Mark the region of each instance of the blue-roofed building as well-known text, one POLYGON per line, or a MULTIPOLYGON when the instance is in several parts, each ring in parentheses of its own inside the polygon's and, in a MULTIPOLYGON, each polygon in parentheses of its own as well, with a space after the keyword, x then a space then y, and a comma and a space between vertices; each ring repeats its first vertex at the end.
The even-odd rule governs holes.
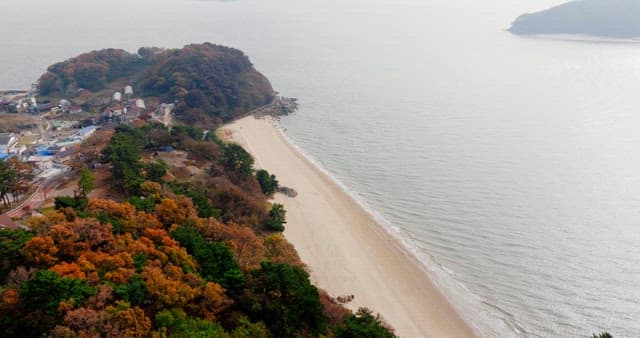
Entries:
POLYGON ((67 148, 63 146, 54 145, 47 148, 45 152, 49 155, 53 155, 57 154, 57 153, 65 150, 67 148))
POLYGON ((48 147, 46 146, 36 146, 33 148, 36 153, 45 152, 47 151, 48 147))

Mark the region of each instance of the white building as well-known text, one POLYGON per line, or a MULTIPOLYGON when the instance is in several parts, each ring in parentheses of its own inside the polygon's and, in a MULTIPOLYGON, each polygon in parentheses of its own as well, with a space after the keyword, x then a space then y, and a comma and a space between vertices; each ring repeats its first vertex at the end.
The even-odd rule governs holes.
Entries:
POLYGON ((170 129, 173 124, 173 110, 175 106, 174 104, 168 104, 162 103, 159 107, 155 114, 154 114, 152 118, 153 120, 162 124, 166 127, 170 129))
POLYGON ((91 136, 93 134, 94 134, 98 127, 91 125, 93 126, 88 126, 81 129, 77 132, 76 131, 76 136, 81 139, 84 140, 91 136))
POLYGON ((54 156, 34 155, 27 158, 27 162, 28 162, 32 164, 42 171, 44 171, 53 167, 53 162, 54 156))
POLYGON ((137 108, 142 109, 146 109, 145 101, 142 99, 137 99, 135 103, 137 108))
POLYGON ((113 95, 113 100, 116 101, 120 102, 122 99, 122 94, 119 92, 115 92, 113 95))
POLYGON ((66 139, 55 143, 55 146, 60 147, 68 147, 79 144, 94 134, 98 127, 96 126, 88 126, 79 130, 74 134, 66 139))
POLYGON ((0 133, 0 158, 6 157, 8 154, 14 152, 16 147, 18 143, 18 136, 12 133, 0 133))

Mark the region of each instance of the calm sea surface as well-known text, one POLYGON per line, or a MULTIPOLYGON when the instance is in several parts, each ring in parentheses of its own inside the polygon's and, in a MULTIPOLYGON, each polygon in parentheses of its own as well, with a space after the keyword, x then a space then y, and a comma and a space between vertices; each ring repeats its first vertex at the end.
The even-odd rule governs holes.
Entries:
POLYGON ((177 47, 190 42, 210 41, 243 49, 282 94, 299 98, 302 105, 298 113, 281 121, 289 137, 361 198, 423 260, 439 286, 472 324, 488 337, 580 337, 605 329, 618 337, 640 337, 640 51, 640 44, 515 37, 504 31, 515 16, 559 3, 551 0, 366 0, 243 0, 230 2, 182 0, 105 1, 87 0, 2 0, 0 7, 0 89, 27 88, 49 64, 92 49, 115 47, 134 51, 141 46, 177 47))

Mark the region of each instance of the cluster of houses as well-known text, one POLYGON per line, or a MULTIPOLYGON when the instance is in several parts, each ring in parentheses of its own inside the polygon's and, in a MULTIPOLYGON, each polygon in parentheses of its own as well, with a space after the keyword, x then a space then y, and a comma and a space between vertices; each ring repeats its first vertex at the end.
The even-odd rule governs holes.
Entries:
POLYGON ((122 123, 130 123, 137 119, 159 123, 170 129, 173 124, 173 112, 176 105, 172 104, 161 103, 157 108, 152 110, 148 109, 147 105, 144 99, 140 98, 135 98, 132 86, 129 85, 124 88, 124 94, 118 91, 113 93, 110 103, 103 109, 101 122, 104 123, 115 121, 122 123))
MULTIPOLYGON (((135 120, 138 119, 160 123, 169 128, 173 125, 173 111, 176 106, 172 103, 169 104, 165 103, 158 105, 156 109, 149 110, 144 99, 135 97, 132 85, 126 85, 123 92, 117 91, 113 93, 110 99, 105 101, 99 100, 94 106, 98 106, 101 110, 101 114, 91 122, 99 124, 106 124, 115 122, 120 123, 130 123, 135 120)), ((83 113, 84 109, 79 105, 73 103, 66 99, 62 99, 57 102, 38 102, 36 95, 36 89, 26 92, 5 92, 9 95, 0 96, 0 111, 11 113, 28 113, 36 115, 48 113, 55 116, 60 115, 73 115, 83 113)))
POLYGON ((82 128, 67 136, 62 138, 45 139, 40 135, 29 132, 25 132, 20 134, 10 133, 0 133, 0 159, 4 160, 14 157, 18 158, 33 165, 36 170, 36 179, 52 177, 65 172, 69 169, 64 163, 68 161, 79 152, 79 145, 93 134, 99 127, 93 125, 82 128))
POLYGON ((83 113, 82 108, 65 99, 61 100, 55 104, 47 102, 39 103, 36 99, 35 88, 28 92, 14 92, 4 96, 0 96, 0 109, 9 112, 31 113, 47 119, 47 130, 42 130, 42 124, 38 127, 39 131, 29 130, 18 133, 0 133, 0 161, 16 156, 22 160, 33 164, 37 171, 37 178, 44 178, 64 172, 69 169, 63 164, 79 152, 79 145, 96 131, 100 125, 107 126, 116 123, 130 123, 137 119, 159 123, 169 128, 173 125, 173 113, 176 105, 163 103, 158 105, 154 104, 155 109, 148 109, 147 104, 144 99, 135 97, 132 85, 126 85, 123 92, 115 92, 102 105, 98 105, 98 114, 77 115, 74 119, 73 114, 83 113), (80 129, 73 129, 81 126, 85 126, 80 129))
POLYGON ((38 102, 36 96, 31 92, 24 92, 0 98, 0 111, 11 113, 27 113, 35 115, 49 112, 65 114, 78 114, 84 111, 82 107, 78 105, 73 105, 69 100, 63 99, 57 102, 45 101, 47 102, 38 102))

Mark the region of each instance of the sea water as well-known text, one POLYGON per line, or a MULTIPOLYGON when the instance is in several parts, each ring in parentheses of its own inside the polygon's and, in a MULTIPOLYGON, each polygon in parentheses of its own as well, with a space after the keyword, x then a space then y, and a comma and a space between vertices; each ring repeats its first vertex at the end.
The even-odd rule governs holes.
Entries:
POLYGON ((280 121, 286 136, 338 180, 423 262, 437 285, 470 323, 487 337, 576 337, 607 329, 616 337, 640 337, 640 128, 640 44, 630 41, 605 41, 592 39, 515 37, 504 30, 517 15, 559 4, 561 0, 485 1, 459 0, 261 0, 215 1, 171 0, 106 1, 90 0, 2 0, 0 27, 0 89, 26 88, 52 63, 92 49, 112 47, 134 51, 141 46, 178 47, 186 43, 209 41, 241 48, 282 94, 300 99, 300 111, 280 121))

